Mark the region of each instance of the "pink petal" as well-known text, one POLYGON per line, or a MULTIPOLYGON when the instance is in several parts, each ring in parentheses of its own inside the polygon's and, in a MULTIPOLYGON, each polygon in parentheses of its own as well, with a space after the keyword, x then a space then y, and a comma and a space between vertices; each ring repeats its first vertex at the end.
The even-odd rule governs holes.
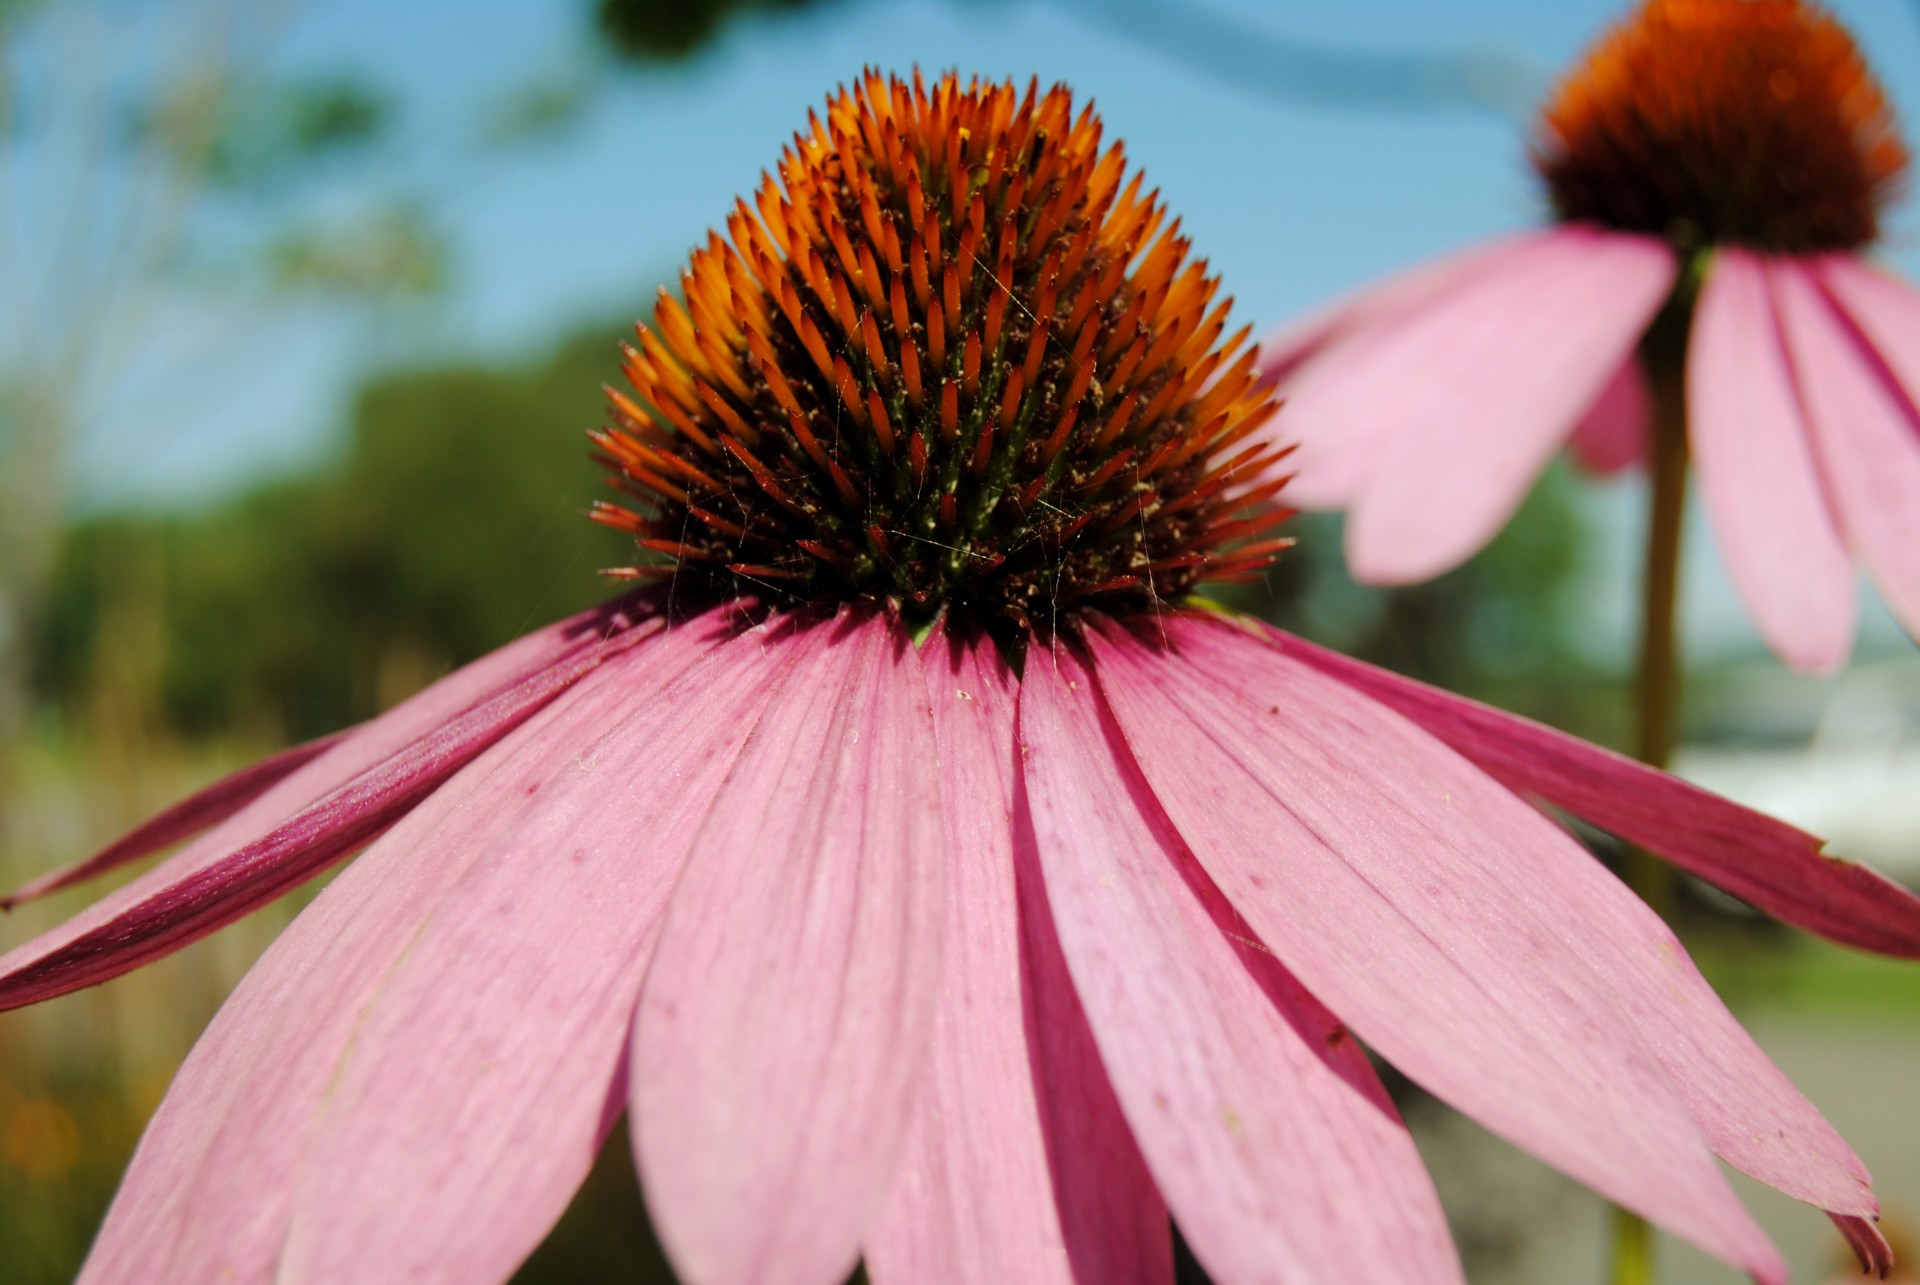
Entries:
POLYGON ((1866 315, 1889 335, 1885 350, 1875 347, 1841 309, 1852 299, 1828 296, 1820 287, 1813 268, 1789 260, 1772 263, 1770 277, 1819 456, 1842 525, 1892 613, 1910 633, 1920 636, 1920 405, 1914 401, 1920 383, 1902 388, 1882 351, 1910 363, 1915 342, 1903 332, 1889 334, 1895 313, 1887 304, 1890 293, 1859 290, 1861 275, 1835 270, 1842 260, 1828 259, 1829 276, 1872 300, 1866 315))
POLYGON ((810 631, 807 650, 792 657, 792 676, 729 776, 676 888, 638 1010, 632 1095, 636 1154, 655 1225, 682 1276, 705 1283, 827 1281, 849 1273, 883 1198, 909 1124, 937 1008, 945 857, 929 702, 919 662, 897 621, 850 615, 810 631))
POLYGON ((659 625, 657 617, 637 622, 615 603, 515 641, 373 720, 271 788, 202 838, 60 926, 0 957, 0 1010, 53 997, 109 979, 179 948, 283 893, 371 839, 456 769, 603 660, 640 641, 659 625))
POLYGON ((1630 842, 1638 844, 1782 920, 1843 943, 1889 955, 1920 959, 1920 897, 1864 867, 1823 854, 1820 839, 1652 768, 1537 723, 1437 690, 1271 629, 1271 642, 1291 657, 1337 679, 1417 723, 1513 790, 1538 796, 1630 842))
POLYGON ((1102 688, 1146 778, 1203 867, 1283 963, 1387 1060, 1479 1122, 1622 1204, 1764 1280, 1784 1280, 1783 1263, 1729 1189, 1660 1066, 1635 1031, 1634 1017, 1568 938, 1577 926, 1543 915, 1536 901, 1538 825, 1564 843, 1530 808, 1461 768, 1455 756, 1404 721, 1342 686, 1247 639, 1250 662, 1228 680, 1182 655, 1188 639, 1208 629, 1230 637, 1231 625, 1174 618, 1172 648, 1158 651, 1116 627, 1100 634, 1094 650, 1102 688))
POLYGON ((193 942, 282 894, 368 842, 420 802, 451 775, 609 657, 647 637, 650 628, 633 628, 607 644, 582 650, 491 695, 305 806, 262 836, 219 858, 179 868, 176 858, 71 921, 0 958, 0 1011, 50 998, 111 979, 193 942))
MULTIPOLYGON (((1400 584, 1424 580, 1458 565, 1492 538, 1631 352, 1673 285, 1677 267, 1672 252, 1657 239, 1567 227, 1542 236, 1369 347, 1370 366, 1314 397, 1304 384, 1291 409, 1302 432, 1338 435, 1367 420, 1386 425, 1371 442, 1377 454, 1365 479, 1355 489, 1347 531, 1347 555, 1356 577, 1371 583, 1400 584)), ((1309 462, 1304 450, 1296 464, 1305 477, 1309 462)))
POLYGON ((539 788, 573 770, 579 756, 727 631, 717 617, 666 633, 617 663, 589 676, 429 797, 329 885, 251 969, 190 1054, 143 1138, 82 1277, 89 1282, 192 1282, 267 1276, 281 1252, 297 1174, 333 1076, 369 1004, 427 916, 499 829, 535 807, 539 788))
MULTIPOLYGON (((1378 738, 1389 757, 1404 743, 1408 760, 1422 755, 1424 779, 1416 789, 1382 778, 1409 812, 1427 812, 1427 825, 1462 850, 1487 851, 1496 825, 1517 875, 1509 887, 1543 921, 1561 926, 1561 936, 1620 1000, 1711 1148, 1735 1167, 1801 1200, 1841 1213, 1868 1215, 1878 1212, 1865 1168, 1840 1136, 1754 1043, 1709 987, 1661 918, 1552 823, 1465 760, 1427 742, 1425 735, 1388 714, 1378 714, 1390 732, 1378 738), (1426 801, 1439 794, 1446 806, 1430 810, 1426 801), (1479 827, 1464 824, 1470 812, 1483 820, 1479 827)), ((1184 656, 1251 699, 1271 698, 1274 664, 1289 665, 1264 640, 1229 627, 1186 622, 1169 626, 1184 656)))
POLYGON ((279 1267, 280 1280, 505 1279, 551 1229, 589 1169, 626 1097, 626 1083, 615 1084, 662 911, 687 852, 737 754, 786 674, 794 643, 777 632, 740 637, 702 656, 666 690, 631 712, 539 790, 537 802, 481 842, 481 853, 425 923, 371 1005, 332 1086, 305 1168, 279 1267))
POLYGON ((887 1205, 866 1246, 866 1273, 878 1285, 1023 1282, 1171 1282, 1173 1265, 1167 1214, 1113 1096, 1054 936, 1030 828, 1014 825, 1016 682, 989 642, 936 639, 923 646, 935 718, 949 864, 942 994, 928 1074, 916 1100, 915 1117, 887 1205))
POLYGON ((1441 257, 1357 290, 1274 332, 1260 342, 1259 370, 1264 383, 1280 383, 1335 345, 1372 326, 1391 321, 1437 297, 1484 262, 1503 253, 1507 247, 1529 237, 1509 237, 1441 257))
POLYGON ((1643 461, 1653 409, 1651 391, 1637 354, 1630 354, 1616 369, 1597 398, 1576 427, 1569 442, 1569 450, 1584 469, 1602 477, 1616 474, 1643 461))
POLYGON ((1718 250, 1697 306, 1687 360, 1689 435, 1704 505, 1734 585, 1769 645, 1788 665, 1824 673, 1844 662, 1851 648, 1857 608, 1851 559, 1839 540, 1803 420, 1801 402, 1770 298, 1763 260, 1740 249, 1718 250))
POLYGON ((1217 891, 1199 874, 1102 708, 1092 678, 1070 654, 1034 648, 1025 667, 1020 722, 1028 797, 1062 945, 1124 1109, 1195 1255, 1218 1279, 1329 1281, 1361 1277, 1403 1281, 1462 1280, 1438 1201, 1411 1141, 1361 1053, 1344 1029, 1272 960, 1228 939, 1217 917, 1228 916, 1217 891))
POLYGON ((36 878, 0 900, 0 910, 6 910, 95 877, 171 845, 225 820, 279 781, 353 734, 353 728, 284 749, 220 780, 150 818, 88 858, 36 878))

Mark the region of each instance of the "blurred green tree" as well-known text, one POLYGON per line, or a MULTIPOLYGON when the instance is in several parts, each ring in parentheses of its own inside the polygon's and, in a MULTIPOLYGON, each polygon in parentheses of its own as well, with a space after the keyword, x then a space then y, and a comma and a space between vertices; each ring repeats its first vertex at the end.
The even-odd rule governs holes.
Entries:
POLYGON ((133 591, 121 569, 137 566, 140 581, 163 585, 156 704, 170 729, 189 735, 248 729, 264 739, 316 735, 369 716, 426 681, 540 623, 588 605, 609 592, 594 570, 631 559, 631 544, 582 517, 598 486, 583 431, 600 421, 599 385, 616 374, 616 326, 585 329, 542 359, 499 367, 470 363, 395 372, 372 379, 355 398, 347 442, 336 463, 314 474, 266 484, 202 514, 107 514, 77 524, 63 545, 38 650, 38 694, 71 709, 82 706, 102 649, 118 643, 106 630, 116 596, 133 591))

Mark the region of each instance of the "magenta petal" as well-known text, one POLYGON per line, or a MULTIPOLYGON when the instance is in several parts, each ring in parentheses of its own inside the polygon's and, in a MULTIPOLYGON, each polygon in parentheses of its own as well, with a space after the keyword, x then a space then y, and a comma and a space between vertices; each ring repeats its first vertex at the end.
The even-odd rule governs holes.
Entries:
POLYGON ((1660 771, 1532 721, 1406 679, 1275 630, 1270 639, 1282 651, 1399 712, 1467 757, 1490 775, 1516 791, 1533 794, 1620 837, 1645 848, 1780 919, 1845 944, 1890 955, 1920 959, 1920 898, 1863 866, 1821 854, 1822 840, 1660 771))
POLYGON ((0 900, 0 910, 9 909, 95 877, 185 839, 227 819, 271 787, 357 730, 348 729, 286 748, 220 780, 150 818, 90 857, 34 879, 0 900))
POLYGON ((904 1141, 937 1010, 945 856, 929 702, 921 668, 901 625, 882 617, 848 614, 787 647, 791 674, 729 776, 676 886, 638 1010, 632 1092, 635 1149, 655 1226, 682 1276, 707 1284, 838 1280, 853 1268, 904 1141))
MULTIPOLYGON (((1424 785, 1408 795, 1408 807, 1418 810, 1424 797, 1443 792, 1449 803, 1430 823, 1437 832, 1453 828, 1455 841, 1483 853, 1502 836, 1518 874, 1510 889, 1544 920, 1558 925, 1570 945, 1619 999, 1710 1147, 1733 1166, 1799 1199, 1842 1214, 1877 1214, 1867 1171, 1848 1145, 1752 1040, 1711 990, 1660 917, 1551 823, 1468 763, 1428 743, 1424 785), (1462 828, 1453 819, 1470 804, 1490 821, 1482 834, 1462 828)), ((1251 697, 1271 699, 1271 671, 1284 661, 1261 639, 1224 626, 1172 625, 1175 643, 1195 663, 1251 697)), ((1421 733, 1398 723, 1400 737, 1425 740, 1421 733)))
MULTIPOLYGON (((605 644, 579 649, 485 698, 312 801, 256 839, 211 861, 168 862, 68 923, 0 957, 0 1011, 43 1000, 111 979, 195 941, 284 893, 374 838, 455 772, 606 659, 650 635, 644 624, 605 644)), ((307 769, 322 769, 332 756, 326 754, 307 769)), ((354 749, 357 738, 351 738, 335 752, 354 749)), ((295 785, 303 773, 295 773, 282 787, 295 785)), ((273 798, 271 790, 255 806, 273 798)))
POLYGON ((724 630, 710 620, 672 631, 640 646, 626 661, 590 675, 455 777, 401 821, 315 899, 251 969, 191 1052, 144 1136, 87 1264, 84 1281, 133 1283, 255 1279, 267 1275, 281 1252, 298 1169, 338 1064, 370 1002, 433 908, 499 829, 534 806, 541 787, 564 774, 631 709, 718 640, 724 630))
POLYGON ((1404 720, 1221 622, 1177 617, 1167 622, 1171 647, 1150 646, 1116 627, 1101 633, 1094 652, 1101 685, 1143 773, 1202 866, 1288 969, 1386 1059, 1465 1113, 1609 1197, 1765 1280, 1783 1279, 1780 1258, 1727 1186, 1662 1068, 1636 1032, 1634 1015, 1589 961, 1573 925, 1543 911, 1537 866, 1541 844, 1570 841, 1531 809, 1404 720), (1208 630, 1226 647, 1237 641, 1250 660, 1226 676, 1182 654, 1208 630))
POLYGON ((1270 959, 1228 939, 1214 917, 1227 914, 1218 894, 1198 873, 1103 709, 1092 677, 1070 652, 1035 649, 1026 664, 1019 717, 1027 795, 1062 946, 1122 1105, 1183 1233, 1203 1264, 1219 1279, 1329 1281, 1350 1278, 1358 1246, 1366 1246, 1372 1277, 1401 1281, 1460 1281, 1461 1273, 1436 1195, 1409 1136, 1355 1043, 1340 1025, 1270 959))
POLYGON ((1740 249, 1718 250, 1698 304, 1687 359, 1689 433, 1703 501, 1730 577, 1769 646, 1788 664, 1822 673, 1842 664, 1851 649, 1857 608, 1851 558, 1841 542, 1827 503, 1769 290, 1763 260, 1740 249))
MULTIPOLYGON (((1901 387, 1886 359, 1819 286, 1813 268, 1789 261, 1775 261, 1769 275, 1820 460, 1840 522, 1890 610, 1909 632, 1920 637, 1920 405, 1914 401, 1920 386, 1901 387)), ((1829 279, 1858 285, 1835 258, 1826 262, 1829 279)), ((1887 351, 1910 361, 1916 341, 1900 333, 1904 348, 1889 344, 1887 351)), ((1869 319, 1884 323, 1889 314, 1882 308, 1868 311, 1869 319)))
POLYGON ((546 1235, 587 1173, 627 1092, 615 1083, 661 914, 690 844, 735 758, 785 674, 785 649, 749 633, 703 655, 667 689, 625 715, 539 791, 514 820, 485 837, 469 869, 419 928, 368 1010, 334 1081, 306 1163, 278 1272, 286 1282, 403 1279, 503 1280, 546 1235))
POLYGON ((1653 411, 1652 394, 1637 353, 1623 360, 1575 429, 1567 446, 1583 469, 1603 477, 1618 473, 1643 461, 1653 411))
POLYGON ((941 1005, 927 1077, 916 1100, 915 1119, 885 1208, 866 1244, 866 1273, 878 1285, 996 1285, 1000 1282, 1171 1282, 1173 1264, 1167 1213, 1117 1105, 1066 970, 1047 908, 1030 828, 1015 826, 1015 680, 990 643, 936 639, 923 646, 935 718, 949 863, 941 1005))
POLYGON ((1885 1280, 1894 1266, 1894 1254, 1885 1237, 1873 1223, 1863 1218, 1836 1214, 1831 1217, 1834 1225, 1849 1245, 1859 1262, 1863 1273, 1885 1280))
MULTIPOLYGON (((1314 398, 1305 383, 1291 409, 1305 432, 1339 434, 1366 420, 1390 425, 1375 440, 1376 455, 1366 481, 1355 489, 1347 532, 1348 559, 1356 577, 1372 583, 1411 584, 1453 568, 1485 544, 1509 518, 1545 466, 1629 355, 1671 288, 1677 269, 1672 251, 1656 239, 1567 226, 1513 252, 1504 264, 1424 310, 1371 347, 1369 368, 1314 398)), ((1310 462, 1304 449, 1297 464, 1304 478, 1310 462)))

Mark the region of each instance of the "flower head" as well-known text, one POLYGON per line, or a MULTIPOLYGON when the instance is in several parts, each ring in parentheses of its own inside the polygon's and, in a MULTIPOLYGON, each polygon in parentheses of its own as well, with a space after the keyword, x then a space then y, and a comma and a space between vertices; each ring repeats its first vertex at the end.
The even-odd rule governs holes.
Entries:
POLYGON ((1794 253, 1856 249, 1877 239, 1880 215, 1904 180, 1908 158, 1890 107, 1849 33, 1829 13, 1800 0, 1649 0, 1607 34, 1563 80, 1543 109, 1533 156, 1559 219, 1661 236, 1680 246, 1738 245, 1765 252, 1794 253))
POLYGON ((594 515, 669 561, 630 569, 721 598, 751 590, 778 601, 893 601, 914 620, 946 613, 1022 627, 1067 608, 1135 612, 1181 600, 1197 581, 1256 570, 1283 541, 1248 542, 1287 516, 1265 504, 1281 483, 1250 494, 1245 482, 1283 452, 1247 439, 1276 409, 1257 385, 1245 328, 1222 343, 1229 306, 1157 199, 1109 146, 1090 107, 1075 117, 1065 88, 1022 99, 1013 85, 888 83, 873 75, 835 97, 728 222, 731 242, 714 235, 682 277, 685 305, 663 291, 653 331, 643 326, 624 366, 638 400, 610 390, 616 425, 595 437, 616 485, 646 502, 642 513, 603 503, 594 515))
POLYGON ((1850 653, 1857 611, 1853 562, 1863 562, 1895 617, 1920 636, 1920 295, 1860 259, 1908 164, 1888 105, 1845 30, 1811 0, 1644 0, 1559 86, 1544 109, 1532 150, 1559 225, 1495 242, 1367 290, 1280 335, 1263 347, 1262 372, 1291 405, 1282 431, 1300 444, 1288 497, 1306 506, 1348 509, 1348 560, 1359 578, 1384 585, 1420 581, 1459 565, 1501 528, 1555 452, 1564 446, 1593 471, 1610 474, 1645 460, 1656 419, 1680 430, 1733 583, 1769 646, 1796 668, 1830 671, 1850 653))
POLYGON ((668 581, 519 640, 332 741, 295 750, 183 803, 96 857, 17 894, 40 894, 204 829, 202 836, 68 923, 0 958, 0 1008, 99 983, 194 939, 365 846, 245 978, 190 1056, 144 1138, 83 1277, 89 1281, 504 1279, 549 1230, 624 1110, 655 1227, 687 1280, 838 1282, 862 1256, 875 1282, 1170 1280, 1169 1209, 1215 1280, 1342 1279, 1365 1244, 1372 1280, 1458 1282, 1461 1274, 1430 1181, 1360 1042, 1494 1130, 1768 1282, 1783 1269, 1716 1169, 1714 1155, 1832 1214, 1870 1265, 1885 1266, 1865 1167, 1732 1020, 1658 918, 1529 801, 1547 799, 1815 931, 1893 954, 1920 955, 1920 901, 1791 829, 1583 743, 1197 606, 1187 589, 1268 556, 1273 486, 1242 477, 1275 453, 1235 442, 1268 408, 1219 352, 1210 285, 1114 160, 1064 95, 869 78, 789 155, 787 196, 741 210, 628 361, 636 390, 598 441, 617 480, 645 505, 623 518, 668 581))

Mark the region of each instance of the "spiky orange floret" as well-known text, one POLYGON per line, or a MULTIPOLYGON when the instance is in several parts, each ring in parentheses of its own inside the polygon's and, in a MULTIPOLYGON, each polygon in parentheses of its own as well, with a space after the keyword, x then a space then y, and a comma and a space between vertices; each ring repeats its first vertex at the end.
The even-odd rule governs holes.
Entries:
POLYGON ((922 619, 942 609, 1021 626, 1090 605, 1115 613, 1148 609, 1185 594, 1199 579, 1250 577, 1278 552, 1275 451, 1252 438, 1276 406, 1258 385, 1246 328, 1222 342, 1230 301, 1214 302, 1218 286, 1137 173, 1127 182, 1122 148, 1103 148, 1091 106, 1074 116, 1070 91, 942 79, 931 87, 869 72, 851 92, 841 90, 784 154, 780 166, 691 259, 680 301, 665 292, 624 363, 635 396, 608 389, 616 423, 594 437, 615 486, 642 502, 639 511, 602 503, 594 514, 664 559, 619 574, 673 574, 682 586, 811 600, 883 599, 922 619))
POLYGON ((1855 248, 1876 238, 1880 213, 1903 181, 1908 158, 1889 105, 1848 32, 1819 6, 1799 0, 1646 0, 1637 12, 1608 32, 1557 88, 1544 110, 1533 156, 1560 217, 1665 236, 1684 246, 1730 242, 1783 253, 1855 248))

